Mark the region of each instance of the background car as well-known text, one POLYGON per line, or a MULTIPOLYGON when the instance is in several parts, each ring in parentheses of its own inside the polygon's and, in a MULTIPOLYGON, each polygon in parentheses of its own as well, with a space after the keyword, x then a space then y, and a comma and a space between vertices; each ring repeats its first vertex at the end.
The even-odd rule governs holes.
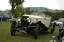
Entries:
POLYGON ((56 20, 51 23, 56 23, 56 26, 62 25, 64 21, 64 18, 60 18, 58 21, 56 20))
POLYGON ((7 13, 0 13, 0 19, 1 21, 4 20, 8 21, 9 17, 7 13))
POLYGON ((2 17, 2 13, 0 13, 0 21, 2 21, 3 15, 2 17))
POLYGON ((60 18, 56 23, 58 25, 62 25, 64 21, 64 18, 60 18))

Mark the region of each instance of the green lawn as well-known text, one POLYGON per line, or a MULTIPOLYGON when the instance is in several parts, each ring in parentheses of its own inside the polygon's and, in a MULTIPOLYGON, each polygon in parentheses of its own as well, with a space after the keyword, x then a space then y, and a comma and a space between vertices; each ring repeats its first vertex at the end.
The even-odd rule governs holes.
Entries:
POLYGON ((58 40, 57 38, 58 32, 58 28, 57 26, 53 35, 50 31, 44 32, 39 32, 38 37, 37 41, 36 39, 35 41, 34 36, 33 34, 23 34, 19 32, 16 32, 15 36, 11 36, 11 32, 10 31, 11 27, 11 23, 9 22, 3 21, 1 22, 0 20, 0 42, 50 42, 48 41, 52 39, 52 36, 56 36, 55 40, 59 41, 58 40))

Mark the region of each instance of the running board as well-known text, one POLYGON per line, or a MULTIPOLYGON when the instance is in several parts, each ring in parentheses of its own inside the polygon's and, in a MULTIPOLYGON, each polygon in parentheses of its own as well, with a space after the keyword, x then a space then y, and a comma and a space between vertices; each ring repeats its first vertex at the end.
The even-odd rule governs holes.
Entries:
POLYGON ((26 34, 28 33, 24 30, 19 30, 19 32, 26 34))
POLYGON ((24 30, 15 30, 15 31, 20 32, 26 34, 28 33, 24 30))

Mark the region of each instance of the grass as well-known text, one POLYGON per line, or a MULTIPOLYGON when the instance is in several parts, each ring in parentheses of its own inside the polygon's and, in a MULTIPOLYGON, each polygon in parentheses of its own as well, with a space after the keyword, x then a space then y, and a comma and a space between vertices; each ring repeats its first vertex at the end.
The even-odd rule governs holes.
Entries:
POLYGON ((11 27, 11 23, 8 21, 9 22, 4 21, 0 21, 0 42, 49 42, 52 38, 52 36, 55 36, 57 38, 54 39, 58 41, 57 36, 58 36, 58 28, 57 26, 53 35, 50 31, 44 32, 39 32, 38 37, 37 41, 36 39, 35 41, 34 36, 33 34, 23 34, 19 32, 16 32, 15 36, 11 36, 11 32, 10 31, 11 27))

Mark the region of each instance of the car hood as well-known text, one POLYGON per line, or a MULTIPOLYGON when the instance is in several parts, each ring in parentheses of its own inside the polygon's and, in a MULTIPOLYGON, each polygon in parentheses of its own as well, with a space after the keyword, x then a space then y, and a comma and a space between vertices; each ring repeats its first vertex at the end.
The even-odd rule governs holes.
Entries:
POLYGON ((33 15, 22 15, 24 16, 28 16, 34 18, 42 18, 44 17, 33 15))

